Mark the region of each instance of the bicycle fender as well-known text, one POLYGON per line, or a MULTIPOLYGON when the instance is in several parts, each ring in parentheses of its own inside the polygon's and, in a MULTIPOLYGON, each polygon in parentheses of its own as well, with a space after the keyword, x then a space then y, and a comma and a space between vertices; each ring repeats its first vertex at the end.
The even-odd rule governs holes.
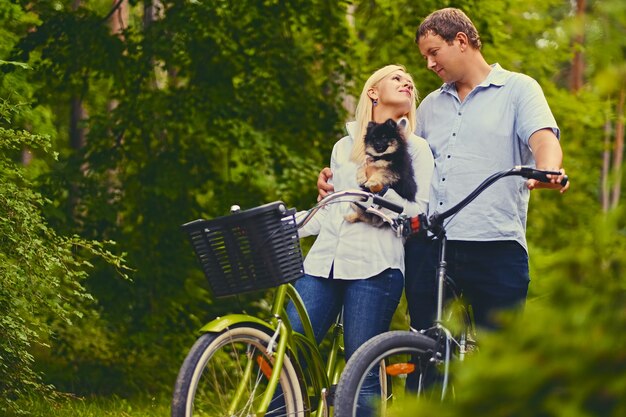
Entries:
POLYGON ((275 328, 265 321, 253 316, 242 314, 230 314, 220 317, 219 317, 204 325, 199 331, 201 333, 220 332, 230 327, 240 324, 253 324, 258 325, 274 333, 275 328))

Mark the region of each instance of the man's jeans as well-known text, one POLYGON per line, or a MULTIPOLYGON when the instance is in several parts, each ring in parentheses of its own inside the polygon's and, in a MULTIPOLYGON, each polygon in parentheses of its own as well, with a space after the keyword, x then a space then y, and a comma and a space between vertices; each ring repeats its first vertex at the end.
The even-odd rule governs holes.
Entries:
MULTIPOLYGON (((447 272, 462 293, 465 301, 471 305, 474 314, 475 324, 482 327, 493 328, 498 327, 492 313, 514 307, 522 307, 526 299, 529 281, 528 256, 526 250, 516 241, 447 241, 447 272)), ((405 247, 406 281, 405 287, 412 327, 419 330, 431 327, 435 317, 436 305, 436 271, 439 253, 439 241, 418 237, 407 240, 405 247)))

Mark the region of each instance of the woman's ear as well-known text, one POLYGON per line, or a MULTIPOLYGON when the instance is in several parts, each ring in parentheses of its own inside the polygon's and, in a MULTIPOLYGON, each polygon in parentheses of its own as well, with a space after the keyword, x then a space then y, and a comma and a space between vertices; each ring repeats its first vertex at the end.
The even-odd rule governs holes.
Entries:
POLYGON ((378 95, 376 89, 374 88, 370 88, 367 93, 369 98, 372 100, 376 100, 378 99, 378 95))

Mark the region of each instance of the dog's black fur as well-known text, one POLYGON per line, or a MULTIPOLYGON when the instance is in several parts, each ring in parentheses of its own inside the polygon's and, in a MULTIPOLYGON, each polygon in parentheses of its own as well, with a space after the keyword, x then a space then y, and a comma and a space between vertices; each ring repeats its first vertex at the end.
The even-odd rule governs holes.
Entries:
MULTIPOLYGON (((414 202, 416 198, 417 186, 414 177, 414 171, 404 135, 404 125, 398 125, 393 119, 389 119, 384 123, 369 122, 364 140, 365 144, 366 162, 357 171, 357 181, 364 188, 377 193, 386 186, 396 191, 402 198, 414 202), (367 166, 376 168, 375 172, 366 178, 366 170, 367 166)), ((356 213, 347 216, 346 219, 351 222, 362 221, 381 227, 383 223, 379 217, 365 212, 361 205, 353 204, 356 213)))

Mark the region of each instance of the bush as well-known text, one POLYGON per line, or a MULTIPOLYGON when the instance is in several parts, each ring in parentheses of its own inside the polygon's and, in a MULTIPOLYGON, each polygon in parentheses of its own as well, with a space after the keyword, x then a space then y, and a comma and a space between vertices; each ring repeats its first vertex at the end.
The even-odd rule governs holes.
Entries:
POLYGON ((564 249, 555 253, 531 253, 538 270, 535 274, 539 290, 535 290, 521 319, 504 318, 505 328, 501 331, 481 338, 481 350, 454 370, 456 399, 447 403, 418 402, 407 405, 401 415, 415 417, 436 415, 441 417, 462 415, 491 417, 500 416, 515 417, 568 416, 626 416, 626 340, 622 331, 626 328, 626 242, 624 209, 605 215, 600 215, 586 223, 596 227, 580 229, 564 249))
POLYGON ((41 153, 41 157, 52 156, 48 138, 32 134, 26 131, 2 127, 2 123, 10 127, 11 119, 17 112, 18 106, 5 99, 0 101, 0 194, 0 274, 2 281, 0 288, 0 412, 19 412, 15 402, 21 396, 34 392, 53 395, 53 387, 43 385, 40 375, 34 370, 33 350, 47 347, 47 341, 54 337, 56 329, 71 327, 73 320, 83 317, 97 318, 91 298, 81 284, 91 266, 89 259, 97 256, 123 270, 122 259, 111 254, 106 248, 110 242, 87 241, 76 236, 61 236, 48 226, 41 214, 45 199, 35 191, 22 166, 16 162, 24 149, 41 153))

